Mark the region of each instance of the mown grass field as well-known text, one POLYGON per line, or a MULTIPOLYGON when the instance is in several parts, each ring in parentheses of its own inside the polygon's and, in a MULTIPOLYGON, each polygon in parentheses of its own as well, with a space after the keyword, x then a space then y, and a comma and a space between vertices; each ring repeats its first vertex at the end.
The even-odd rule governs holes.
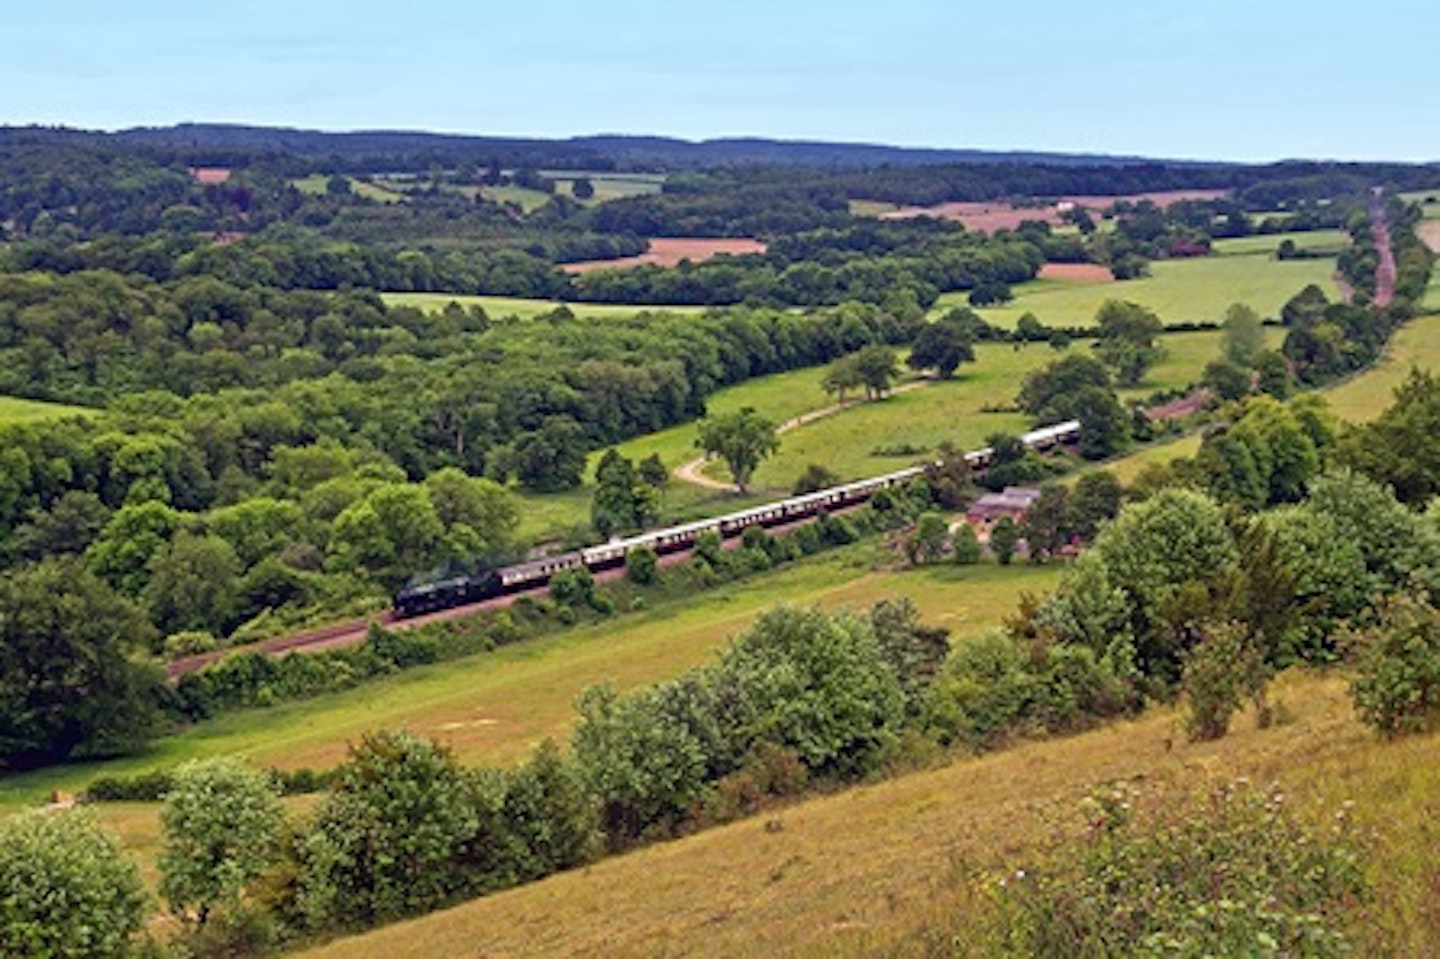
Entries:
POLYGON ((1047 837, 1046 813, 1073 812, 1092 787, 1125 780, 1178 789, 1197 789, 1242 777, 1284 784, 1287 806, 1323 827, 1348 800, 1357 820, 1378 832, 1372 877, 1382 889, 1365 925, 1398 931, 1395 955, 1433 956, 1440 947, 1440 887, 1435 883, 1433 805, 1440 792, 1440 735, 1383 744, 1354 720, 1340 676, 1283 676, 1276 690, 1294 721, 1261 732, 1244 716, 1227 739, 1207 744, 1187 744, 1173 709, 1154 709, 1139 719, 1069 738, 1036 743, 773 810, 765 815, 642 850, 362 936, 346 938, 302 954, 313 959, 396 959, 440 955, 556 957, 937 955, 977 907, 977 870, 994 877, 1030 864, 1027 853, 1047 837))
MULTIPOLYGON (((382 203, 397 203, 406 201, 402 193, 379 186, 372 182, 354 177, 346 177, 352 191, 358 196, 382 203)), ((291 181, 294 187, 304 193, 315 195, 323 195, 327 192, 329 177, 323 174, 311 174, 313 175, 291 181)))
POLYGON ((524 213, 533 212, 548 203, 551 198, 550 194, 541 191, 515 186, 487 186, 479 189, 484 198, 496 203, 518 205, 524 213))
MULTIPOLYGON (((976 364, 962 366, 956 379, 893 395, 879 402, 859 404, 832 416, 808 424, 783 436, 778 454, 761 464, 755 475, 756 488, 787 491, 810 462, 822 463, 846 480, 875 475, 910 464, 916 456, 891 457, 873 455, 874 449, 902 444, 931 450, 947 439, 963 449, 977 448, 994 432, 1022 432, 1032 426, 1027 415, 1014 412, 984 412, 985 408, 1011 406, 1025 375, 1063 355, 1043 344, 1029 344, 1017 350, 1012 344, 978 343, 976 364)), ((1206 364, 1219 357, 1220 335, 1216 330, 1163 336, 1168 355, 1137 388, 1124 391, 1123 398, 1137 400, 1156 391, 1181 388, 1198 380, 1206 364)), ((1279 328, 1267 328, 1266 337, 1274 347, 1284 336, 1279 328)), ((724 467, 717 463, 706 472, 723 479, 724 467)), ((1090 343, 1076 343, 1068 349, 1088 353, 1090 343)))
MULTIPOLYGON (((1115 283, 1078 283, 1053 280, 1036 281, 1014 287, 1015 299, 1002 306, 978 311, 990 322, 1005 329, 1013 328, 1021 315, 1029 311, 1048 326, 1092 326, 1099 307, 1108 299, 1130 300, 1152 309, 1166 322, 1219 321, 1228 305, 1245 302, 1263 316, 1277 316, 1281 305, 1308 284, 1315 283, 1333 297, 1337 294, 1332 278, 1336 264, 1330 259, 1278 261, 1267 255, 1221 256, 1151 263, 1150 277, 1115 283)), ((932 313, 966 304, 965 294, 943 294, 932 313)))
POLYGON ((4 396, 0 396, 0 424, 37 422, 78 415, 94 415, 101 412, 90 408, 4 396))
POLYGON ((1212 248, 1215 254, 1225 256, 1265 255, 1272 256, 1280 244, 1286 240, 1292 241, 1298 249, 1337 255, 1349 242, 1348 234, 1340 229, 1261 235, 1221 239, 1214 242, 1212 248))
POLYGON ((346 692, 263 710, 238 713, 200 724, 160 741, 146 755, 9 776, 0 784, 0 813, 43 800, 52 790, 76 791, 98 775, 137 773, 204 756, 237 755, 259 765, 286 768, 331 766, 343 760, 347 744, 369 729, 405 727, 447 742, 467 762, 509 763, 523 757, 546 736, 563 740, 573 719, 572 703, 585 687, 604 681, 627 689, 664 680, 707 660, 727 639, 746 627, 761 611, 780 602, 863 608, 882 598, 909 594, 928 619, 964 637, 998 624, 1014 608, 1021 591, 1046 591, 1058 578, 1058 567, 941 566, 899 571, 888 569, 891 558, 872 541, 825 554, 761 577, 654 606, 652 610, 623 616, 449 663, 420 668, 346 692))
POLYGON ((573 198, 573 185, 576 180, 582 178, 588 179, 594 188, 594 196, 582 202, 591 205, 628 197, 654 195, 662 191, 666 175, 638 173, 631 174, 560 170, 541 170, 541 175, 556 182, 557 191, 573 198))
MULTIPOLYGON (((808 423, 783 435, 778 453, 758 468, 747 498, 673 480, 665 494, 666 515, 705 516, 736 510, 788 493, 801 472, 812 462, 822 463, 845 479, 858 479, 911 465, 920 455, 890 456, 871 455, 877 447, 905 444, 930 450, 946 439, 965 449, 981 446, 987 436, 997 431, 1022 432, 1031 425, 1027 416, 1012 412, 983 412, 983 408, 1011 406, 1024 375, 1062 356, 1043 343, 1014 348, 1012 344, 978 343, 976 363, 962 366, 956 380, 933 383, 871 403, 857 403, 831 416, 808 423)), ((834 402, 820 387, 823 370, 812 368, 759 378, 717 392, 707 403, 711 413, 727 413, 749 405, 778 423, 834 402)), ((1123 393, 1126 399, 1140 399, 1155 391, 1180 388, 1198 380, 1205 365, 1219 356, 1220 334, 1214 330, 1163 336, 1167 355, 1139 387, 1123 393)), ((586 486, 559 494, 526 495, 520 534, 527 538, 547 536, 588 523, 591 488, 587 482, 601 453, 591 455, 586 486)), ((671 469, 696 457, 697 426, 692 422, 625 442, 616 449, 636 462, 654 453, 671 469)), ((718 460, 705 468, 706 476, 726 482, 726 470, 718 460)), ((1269 345, 1277 347, 1284 335, 1278 327, 1265 329, 1269 345)), ((1089 343, 1076 343, 1070 350, 1089 351, 1089 343)))
POLYGON ((673 313, 696 315, 704 312, 705 307, 687 306, 652 307, 618 304, 566 303, 562 301, 493 296, 482 296, 442 293, 421 293, 394 292, 381 294, 384 301, 390 306, 408 306, 427 311, 440 311, 453 301, 465 306, 479 305, 491 318, 513 316, 525 321, 563 306, 571 310, 577 317, 597 319, 632 317, 640 313, 673 313))
POLYGON ((1396 333, 1380 361, 1364 373, 1325 392, 1336 415, 1348 421, 1365 421, 1373 418, 1391 404, 1393 390, 1404 382, 1413 368, 1427 369, 1440 373, 1440 315, 1432 315, 1411 320, 1396 333))

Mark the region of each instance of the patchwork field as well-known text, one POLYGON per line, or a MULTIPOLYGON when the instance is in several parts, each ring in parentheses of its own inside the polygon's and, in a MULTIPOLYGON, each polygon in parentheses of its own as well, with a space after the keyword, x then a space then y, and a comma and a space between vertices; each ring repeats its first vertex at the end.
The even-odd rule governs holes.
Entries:
POLYGON ((560 268, 567 273, 576 274, 611 269, 622 269, 644 265, 651 265, 668 268, 674 267, 687 260, 693 263, 700 263, 722 255, 764 254, 768 246, 759 240, 736 238, 713 239, 707 238, 654 238, 649 240, 649 249, 644 253, 636 256, 565 263, 560 268))
POLYGON ((1020 206, 1007 201, 952 202, 926 207, 904 207, 886 210, 880 209, 885 204, 876 204, 863 208, 877 212, 857 215, 876 215, 883 219, 912 219, 924 216, 958 221, 968 229, 987 232, 1003 229, 1015 229, 1024 221, 1041 221, 1056 227, 1064 223, 1061 214, 1062 203, 1077 206, 1096 212, 1106 210, 1121 201, 1135 202, 1150 201, 1162 207, 1184 200, 1208 200, 1226 196, 1227 190, 1177 190, 1134 194, 1122 196, 1071 195, 1058 198, 1056 202, 1020 206))
MULTIPOLYGON (((1097 309, 1108 299, 1130 300, 1154 310, 1165 322, 1220 321, 1227 306, 1237 302, 1248 304, 1264 316, 1275 316, 1286 301, 1308 284, 1317 284, 1332 297, 1339 295, 1332 279, 1336 264, 1330 259, 1278 261, 1267 255, 1239 255, 1152 262, 1151 276, 1135 280, 1109 283, 1083 283, 1044 278, 1014 287, 1015 299, 1002 306, 978 310, 990 323, 1012 329, 1020 316, 1030 311, 1046 326, 1092 326, 1097 309)), ((931 314, 967 304, 965 293, 943 294, 931 314)))
POLYGON ((634 173, 616 173, 562 170, 541 170, 540 175, 556 182, 557 191, 573 198, 573 188, 575 180, 583 178, 590 181, 595 191, 593 196, 584 202, 590 205, 627 197, 660 194, 666 179, 666 174, 634 173))

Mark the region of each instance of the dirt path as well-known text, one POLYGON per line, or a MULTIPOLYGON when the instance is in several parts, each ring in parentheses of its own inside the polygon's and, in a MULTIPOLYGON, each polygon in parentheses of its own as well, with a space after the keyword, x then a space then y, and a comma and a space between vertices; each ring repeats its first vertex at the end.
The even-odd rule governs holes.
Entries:
MULTIPOLYGON (((704 475, 703 469, 710 461, 710 456, 702 456, 677 466, 672 473, 677 479, 709 489, 721 491, 735 491, 735 484, 720 481, 704 475)), ((801 414, 784 422, 777 427, 776 434, 783 434, 814 421, 834 414, 861 403, 861 399, 842 403, 837 403, 801 414)), ((902 384, 890 391, 891 395, 910 391, 929 385, 936 381, 929 379, 921 379, 902 384)))

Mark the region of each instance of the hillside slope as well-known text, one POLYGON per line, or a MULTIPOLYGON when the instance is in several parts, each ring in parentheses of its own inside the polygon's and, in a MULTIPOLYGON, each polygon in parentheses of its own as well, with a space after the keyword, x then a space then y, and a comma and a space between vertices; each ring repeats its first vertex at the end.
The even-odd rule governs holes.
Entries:
POLYGON ((962 924, 973 869, 1022 865, 1028 848, 1044 835, 1044 811, 1068 808, 1098 783, 1142 779, 1186 786, 1239 777, 1281 781, 1300 811, 1323 818, 1347 800, 1355 800, 1357 817, 1381 831, 1382 904, 1374 918, 1376 926, 1406 926, 1405 939, 1393 945, 1404 955, 1434 955, 1440 947, 1440 874, 1429 860, 1434 797, 1440 794, 1440 735, 1383 745, 1354 719, 1339 676, 1287 676, 1276 690, 1295 721, 1262 733, 1245 718, 1223 742, 1195 745, 1185 742, 1175 714, 1167 710, 1069 739, 1042 742, 814 800, 636 853, 305 953, 311 957, 530 956, 681 956, 870 955, 916 945, 918 937, 942 936, 962 924))

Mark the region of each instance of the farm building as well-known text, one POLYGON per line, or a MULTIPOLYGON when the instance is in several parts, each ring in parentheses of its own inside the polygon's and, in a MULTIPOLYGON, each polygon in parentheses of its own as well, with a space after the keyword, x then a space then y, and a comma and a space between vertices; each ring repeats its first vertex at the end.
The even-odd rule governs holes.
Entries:
POLYGON ((987 493, 979 497, 967 510, 965 520, 979 532, 986 532, 998 520, 1003 516, 1007 516, 1017 523, 1021 522, 1030 508, 1041 495, 1039 489, 1024 487, 1007 487, 1000 493, 987 493))

